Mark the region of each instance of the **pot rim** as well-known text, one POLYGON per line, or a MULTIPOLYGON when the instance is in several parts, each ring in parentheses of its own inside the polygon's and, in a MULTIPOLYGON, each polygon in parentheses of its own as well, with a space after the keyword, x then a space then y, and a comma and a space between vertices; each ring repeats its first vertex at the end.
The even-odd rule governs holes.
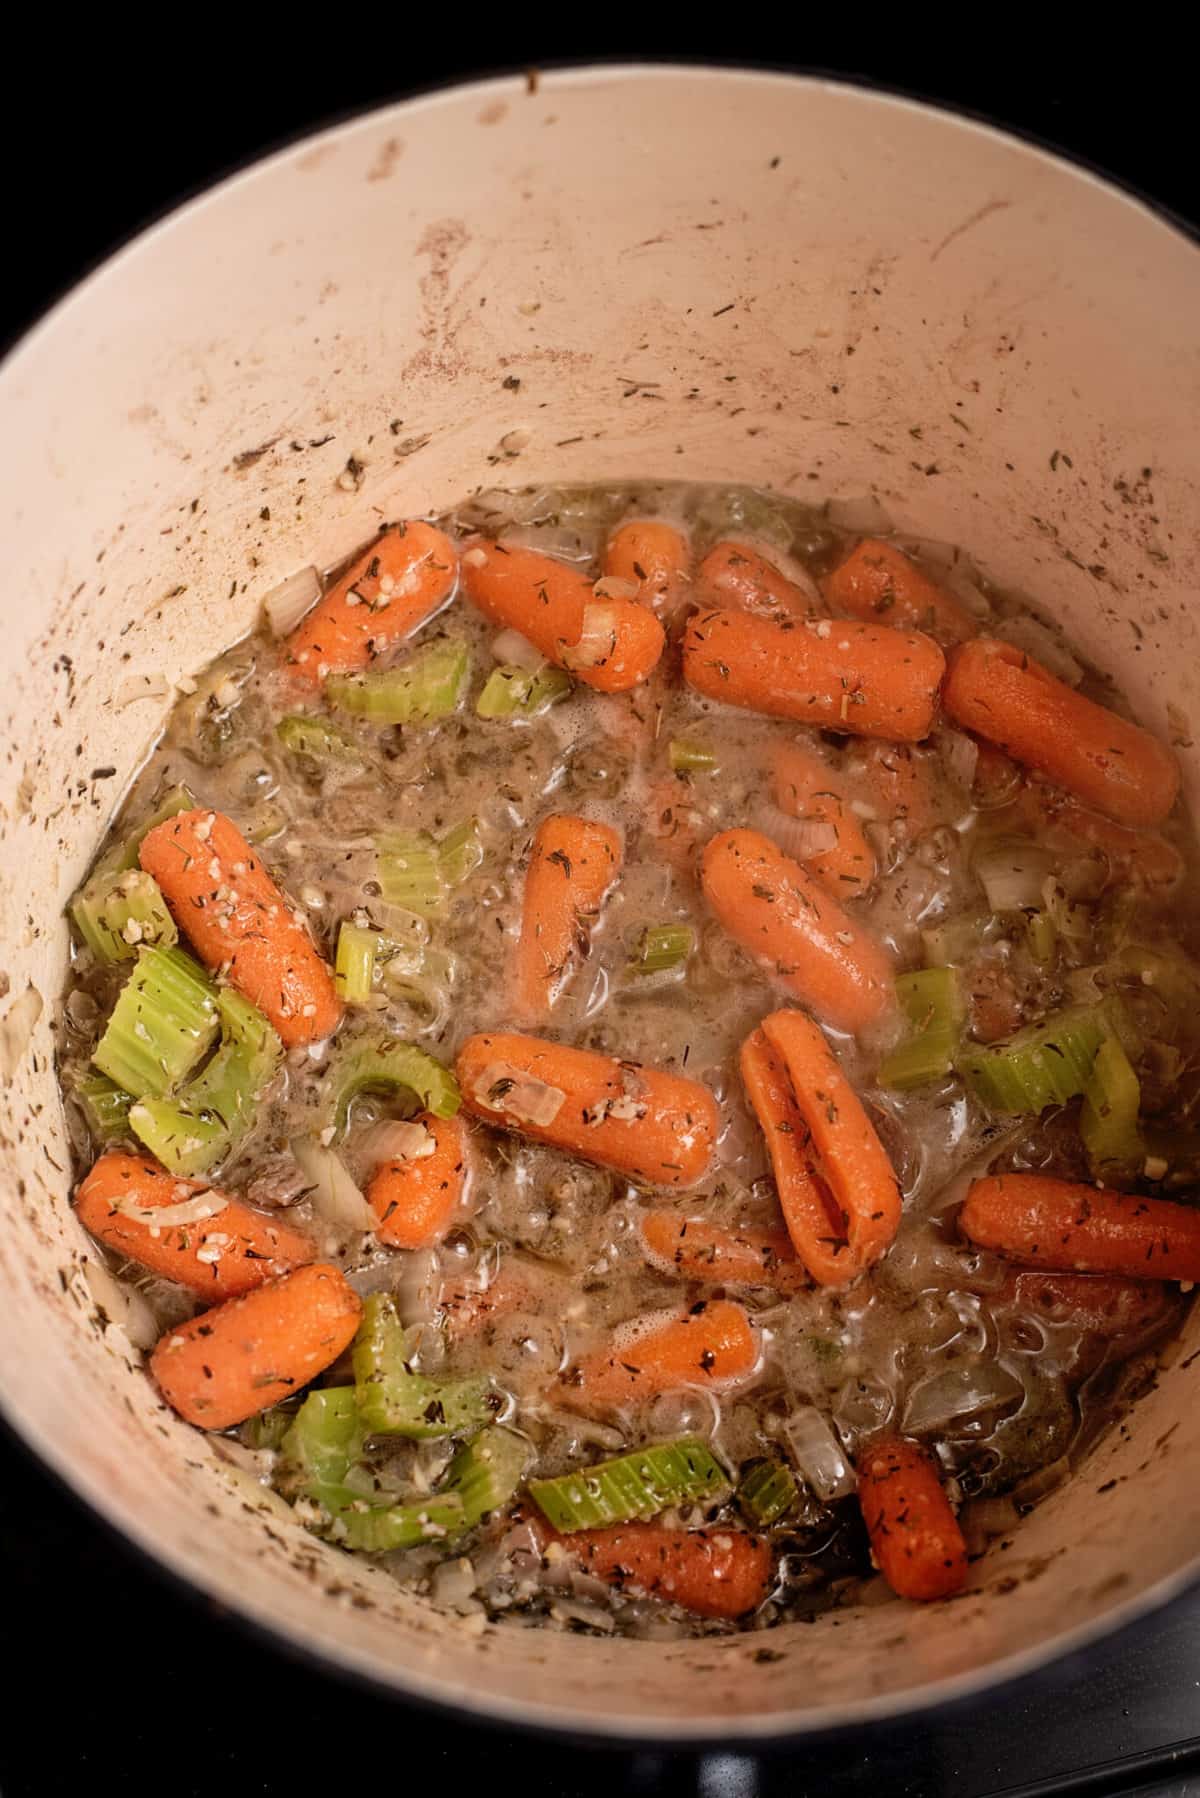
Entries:
MULTIPOLYGON (((664 1747, 733 1752, 811 1745, 911 1717, 932 1721, 961 1712, 982 1693, 1003 1689, 1009 1698, 1047 1666, 1082 1666, 1098 1643, 1133 1631, 1151 1614, 1177 1603, 1200 1583, 1200 1558, 1096 1619, 978 1670, 935 1680, 922 1688, 801 1713, 746 1714, 720 1722, 664 1719, 653 1725, 621 1716, 581 1724, 550 1705, 474 1696, 469 1704, 447 1692, 444 1684, 408 1667, 385 1677, 372 1658, 348 1648, 312 1648, 277 1624, 265 1609, 209 1569, 199 1570, 170 1544, 156 1541, 77 1466, 65 1464, 47 1430, 24 1413, 19 1397, 0 1383, 0 1426, 64 1491, 133 1554, 194 1603, 216 1601, 241 1629, 304 1664, 397 1702, 430 1707, 446 1719, 483 1728, 510 1728, 534 1738, 629 1749, 664 1747)), ((560 89, 603 75, 641 81, 666 76, 778 83, 848 91, 884 105, 947 118, 981 135, 1018 145, 1114 196, 1199 249, 1200 228, 1123 178, 1030 131, 1001 125, 984 113, 863 78, 778 64, 593 57, 583 62, 563 59, 538 68, 538 82, 560 89)), ((20 369, 22 357, 108 277, 116 277, 143 244, 257 174, 291 158, 301 144, 311 148, 372 128, 420 103, 448 103, 465 95, 494 97, 528 78, 525 68, 410 88, 387 104, 337 114, 230 168, 158 213, 95 262, 0 353, 0 384, 20 369)))

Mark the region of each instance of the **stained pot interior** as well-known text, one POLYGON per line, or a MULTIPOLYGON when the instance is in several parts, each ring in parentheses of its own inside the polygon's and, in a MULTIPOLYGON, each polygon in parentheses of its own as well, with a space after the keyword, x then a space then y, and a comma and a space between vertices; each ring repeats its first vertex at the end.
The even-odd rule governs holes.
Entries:
POLYGON ((749 1735, 906 1706, 978 1683, 1150 1603, 1189 1574, 1200 1543, 1192 1492, 1200 1464, 1200 1418, 1185 1354, 1083 1473, 974 1570, 969 1594, 949 1606, 840 1612, 770 1634, 670 1645, 589 1640, 505 1627, 474 1634, 312 1539, 163 1410, 117 1330, 100 1331, 79 1267, 89 1249, 72 1219, 47 1020, 67 953, 61 909, 169 701, 114 704, 134 675, 184 675, 247 628, 261 595, 300 564, 336 558, 389 517, 443 506, 478 484, 653 475, 759 481, 802 496, 880 491, 901 523, 971 545, 988 571, 1042 599, 1180 746, 1192 781, 1198 545, 1193 423, 1200 412, 1200 257, 1184 239, 1129 199, 1027 147, 904 102, 808 80, 725 72, 607 69, 469 87, 403 104, 285 151, 159 225, 88 281, 17 350, 1 373, 4 711, 0 902, 7 1012, 31 983, 47 1002, 9 1086, 2 1142, 6 1218, 0 1241, 0 1401, 24 1437, 113 1523, 212 1595, 339 1662, 401 1688, 498 1712, 607 1731, 749 1735))

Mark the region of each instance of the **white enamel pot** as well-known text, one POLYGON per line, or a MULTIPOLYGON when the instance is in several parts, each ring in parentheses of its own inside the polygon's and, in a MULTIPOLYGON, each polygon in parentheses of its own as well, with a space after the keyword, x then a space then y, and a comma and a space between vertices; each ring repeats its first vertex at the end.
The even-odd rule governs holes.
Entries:
POLYGON ((808 1625, 692 1643, 608 1641, 502 1626, 476 1633, 302 1530, 164 1409, 118 1329, 100 1330, 81 1268, 91 1251, 73 1216, 48 1022, 68 954, 62 908, 170 704, 164 689, 248 629, 262 595, 300 565, 333 561, 388 518, 440 509, 478 485, 651 475, 756 482, 808 497, 878 492, 903 526, 969 544, 986 571, 1043 601, 1181 751, 1194 792, 1200 520, 1200 252, 1136 200, 1037 149, 917 104, 812 79, 700 69, 606 67, 463 87, 410 100, 292 146, 186 206, 111 259, 34 330, 0 369, 3 721, 0 809, 0 1054, 9 1068, 1 1145, 0 1403, 17 1432, 104 1518, 196 1589, 278 1635, 393 1690, 493 1717, 618 1736, 753 1741, 928 1707, 1037 1665, 1165 1601, 1194 1577, 1200 1552, 1200 1407, 1186 1351, 1082 1472, 973 1569, 968 1595, 948 1605, 835 1611, 808 1625))

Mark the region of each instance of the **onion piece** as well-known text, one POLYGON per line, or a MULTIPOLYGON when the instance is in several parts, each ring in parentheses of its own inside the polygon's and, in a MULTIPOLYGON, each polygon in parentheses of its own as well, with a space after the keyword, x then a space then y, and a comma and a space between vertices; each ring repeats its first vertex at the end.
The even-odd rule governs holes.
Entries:
POLYGON ((111 1210, 156 1229, 180 1227, 206 1221, 218 1215, 226 1209, 229 1201, 224 1194, 205 1189, 178 1202, 163 1206, 149 1206, 139 1203, 135 1194, 128 1192, 119 1195, 111 1200, 111 1210))
POLYGON ((339 1156, 333 1151, 311 1138, 294 1138, 289 1145, 291 1153, 309 1184, 307 1193, 318 1216, 333 1228, 348 1232, 374 1232, 377 1218, 339 1156))
POLYGON ((563 1091, 531 1076, 515 1065, 501 1060, 486 1065, 476 1080, 473 1090, 474 1097, 488 1109, 500 1110, 521 1122, 539 1127, 547 1127, 554 1122, 567 1097, 563 1091))
POLYGON ((801 1473, 819 1500, 829 1502, 850 1496, 857 1488, 856 1476, 827 1419, 814 1406, 804 1406, 790 1416, 782 1426, 781 1433, 801 1473))
POLYGON ((876 537, 891 533, 894 527, 890 514, 876 495, 870 494, 852 498, 829 500, 825 509, 829 523, 835 528, 851 534, 876 537))
POLYGON ((999 839, 981 845, 974 858, 974 871, 984 889, 990 909, 994 912, 1039 909, 1043 903, 1043 885, 1054 869, 1054 858, 1049 852, 1023 840, 999 839))
POLYGON ((1024 1389, 1019 1380, 998 1363, 993 1362, 947 1368, 918 1383, 909 1394, 903 1415, 903 1428, 906 1433, 919 1436, 942 1431, 955 1424, 964 1424, 988 1414, 1009 1411, 1024 1397, 1024 1389))
POLYGON ((282 638, 293 630, 321 596, 321 582, 315 567, 309 566, 299 570, 279 584, 263 600, 263 612, 273 637, 282 638))
POLYGON ((499 664, 515 666, 531 671, 537 671, 546 665, 546 659, 530 641, 514 629, 505 629, 496 636, 491 645, 493 657, 499 664))
POLYGON ((795 860, 803 862, 814 856, 827 852, 836 846, 838 839, 837 827, 830 822, 815 819, 792 817, 770 802, 764 802, 755 808, 752 820, 754 827, 773 840, 784 854, 795 860))
POLYGON ((1031 614, 1020 614, 1000 621, 995 627, 995 635, 1030 656, 1054 675, 1072 687, 1078 686, 1083 676, 1083 666, 1064 645, 1058 634, 1044 622, 1031 614))
POLYGON ((583 629, 578 641, 572 645, 561 645, 562 665, 570 670, 594 668, 607 660, 615 653, 617 639, 616 610, 612 603, 594 602, 585 605, 583 611, 583 629))
POLYGON ((82 1271, 93 1300, 111 1322, 119 1327, 132 1347, 146 1351, 152 1348, 161 1333, 159 1325, 152 1308, 137 1290, 120 1281, 99 1260, 89 1260, 84 1263, 82 1271))
POLYGON ((979 754, 979 745, 974 739, 962 732, 948 730, 939 734, 937 746, 946 770, 958 784, 969 792, 973 787, 979 754))
POLYGON ((435 1153, 436 1145, 434 1137, 426 1125, 417 1121, 385 1120, 375 1126, 367 1133, 362 1145, 363 1164, 371 1170, 384 1161, 409 1161, 427 1158, 435 1153))

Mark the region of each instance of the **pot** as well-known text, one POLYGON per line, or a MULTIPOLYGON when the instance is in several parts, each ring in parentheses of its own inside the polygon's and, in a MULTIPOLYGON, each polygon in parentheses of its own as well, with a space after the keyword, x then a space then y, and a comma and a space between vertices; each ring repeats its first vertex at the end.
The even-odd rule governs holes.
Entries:
POLYGON ((1200 522, 1194 424, 1200 413, 1200 254, 1138 201, 1040 150, 919 104, 814 79, 707 69, 608 67, 459 86, 343 124, 268 158, 155 226, 87 280, 18 347, 1 372, 4 758, 0 816, 1 1061, 8 1080, 0 1244, 0 1396, 14 1428, 100 1515, 202 1593, 334 1665, 406 1694, 513 1721, 627 1737, 748 1742, 926 1707, 1031 1668, 1164 1601, 1196 1576, 1200 1423, 1188 1336, 1128 1425, 972 1570, 969 1593, 947 1606, 844 1609, 762 1635, 644 1644, 466 1623, 304 1533, 289 1511, 163 1408, 119 1326, 104 1326, 83 1271, 93 1251, 75 1223, 49 1024, 69 949, 62 909, 170 704, 168 688, 248 629, 263 596, 301 565, 334 561, 392 517, 439 510, 479 485, 662 476, 761 483, 808 497, 878 494, 905 530, 966 543, 988 574, 1039 599, 1180 751, 1194 794, 1200 522))

